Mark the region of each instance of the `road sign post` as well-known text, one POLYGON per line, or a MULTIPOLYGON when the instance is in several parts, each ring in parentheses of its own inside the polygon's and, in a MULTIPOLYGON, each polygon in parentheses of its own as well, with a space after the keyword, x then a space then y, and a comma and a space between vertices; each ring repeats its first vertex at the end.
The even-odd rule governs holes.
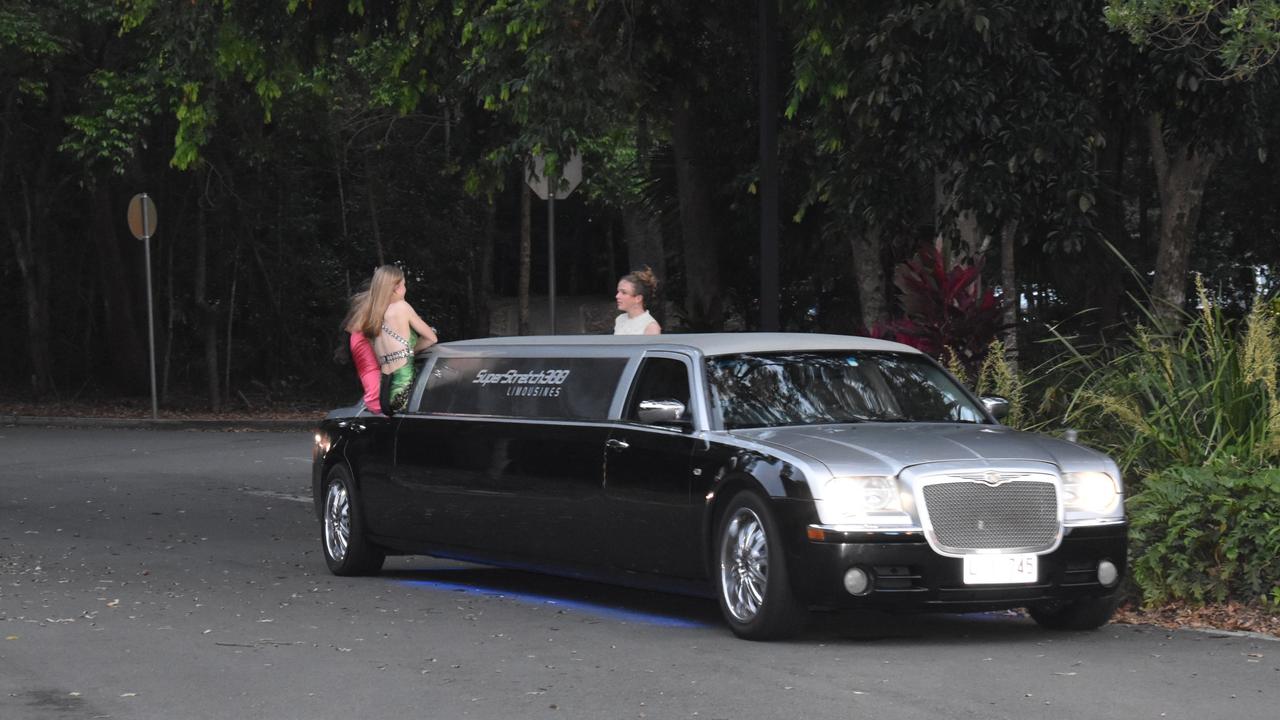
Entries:
POLYGON ((134 196, 129 203, 127 215, 128 224, 134 237, 144 242, 146 288, 150 369, 150 383, 153 419, 158 419, 158 407, 156 373, 152 286, 150 249, 149 239, 156 229, 157 215, 154 203, 145 192, 134 196))
POLYGON ((582 180, 582 156, 575 152, 564 165, 562 174, 559 179, 552 180, 546 177, 544 157, 539 155, 532 158, 529 164, 527 181, 530 187, 539 198, 548 202, 548 274, 549 322, 550 334, 556 334, 555 302, 556 290, 555 257, 555 236, 554 217, 555 199, 566 199, 582 180))

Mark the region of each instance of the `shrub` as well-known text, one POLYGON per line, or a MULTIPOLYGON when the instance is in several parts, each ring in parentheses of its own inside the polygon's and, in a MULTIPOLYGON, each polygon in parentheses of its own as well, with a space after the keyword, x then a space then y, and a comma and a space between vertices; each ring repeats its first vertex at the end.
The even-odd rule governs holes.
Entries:
POLYGON ((1270 468, 1251 472, 1237 467, 1217 465, 1197 467, 1172 467, 1149 476, 1128 503, 1131 525, 1131 573, 1147 606, 1174 601, 1206 602, 1259 601, 1280 606, 1280 469, 1270 468))
POLYGON ((1000 327, 1001 306, 990 289, 983 290, 981 280, 982 262, 951 264, 940 250, 927 244, 911 259, 898 266, 895 272, 895 282, 905 316, 870 329, 870 336, 889 339, 909 345, 945 362, 951 354, 964 367, 966 377, 974 377, 980 368, 987 349, 1000 327))
POLYGON ((1220 462, 1258 468, 1280 457, 1280 401, 1276 389, 1276 363, 1280 361, 1280 348, 1266 302, 1257 302, 1242 334, 1226 319, 1198 282, 1202 311, 1176 336, 1159 335, 1139 326, 1131 335, 1131 349, 1092 357, 1076 354, 1077 362, 1088 369, 1067 410, 1067 423, 1077 426, 1090 441, 1113 454, 1127 474, 1141 476, 1172 466, 1193 467, 1220 462))

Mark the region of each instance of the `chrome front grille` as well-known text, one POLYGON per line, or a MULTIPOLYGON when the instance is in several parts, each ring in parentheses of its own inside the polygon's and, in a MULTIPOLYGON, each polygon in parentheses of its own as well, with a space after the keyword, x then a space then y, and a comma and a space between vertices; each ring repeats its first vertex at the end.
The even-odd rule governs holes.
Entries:
POLYGON ((1014 480, 993 485, 987 482, 962 481, 930 483, 923 488, 923 498, 933 534, 938 544, 951 551, 1014 549, 1029 551, 1048 549, 1057 542, 1059 534, 1058 504, 1055 485, 1047 480, 1014 480))

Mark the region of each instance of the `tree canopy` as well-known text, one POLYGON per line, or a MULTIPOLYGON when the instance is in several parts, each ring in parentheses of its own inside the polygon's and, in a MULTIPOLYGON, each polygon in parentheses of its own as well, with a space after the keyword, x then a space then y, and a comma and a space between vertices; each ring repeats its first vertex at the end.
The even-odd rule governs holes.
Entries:
MULTIPOLYGON (((592 311, 607 314, 616 277, 647 263, 661 280, 657 312, 666 330, 755 329, 759 323, 759 33, 757 14, 731 1, 634 3, 623 0, 395 0, 384 2, 80 0, 3 0, 0 4, 0 273, 1 313, 23 342, 3 359, 7 391, 49 397, 91 391, 142 392, 147 375, 143 249, 122 222, 129 196, 146 190, 160 207, 161 229, 152 242, 158 363, 164 394, 197 394, 214 405, 301 394, 351 395, 355 375, 335 357, 347 298, 380 262, 404 266, 415 305, 445 339, 485 335, 508 327, 495 320, 522 293, 547 293, 543 206, 521 207, 527 161, 540 153, 555 167, 573 151, 585 156, 585 180, 572 199, 556 202, 559 294, 601 299, 592 311)), ((1116 338, 1115 324, 1150 312, 1175 324, 1194 269, 1246 310, 1256 292, 1275 291, 1277 253, 1272 146, 1277 134, 1276 2, 881 0, 859 3, 779 0, 777 78, 786 91, 780 117, 782 327, 804 331, 869 332, 904 316, 894 270, 932 245, 1005 300, 1004 329, 1036 340, 1050 325, 1097 340, 1116 338)))

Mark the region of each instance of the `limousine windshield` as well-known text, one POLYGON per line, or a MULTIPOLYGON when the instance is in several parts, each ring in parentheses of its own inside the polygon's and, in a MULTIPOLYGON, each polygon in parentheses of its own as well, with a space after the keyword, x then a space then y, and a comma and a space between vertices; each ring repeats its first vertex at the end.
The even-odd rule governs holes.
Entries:
POLYGON ((985 423, 985 414, 946 373, 925 357, 900 353, 843 351, 752 354, 712 357, 706 362, 714 406, 726 429, 864 422, 912 422, 985 423))

